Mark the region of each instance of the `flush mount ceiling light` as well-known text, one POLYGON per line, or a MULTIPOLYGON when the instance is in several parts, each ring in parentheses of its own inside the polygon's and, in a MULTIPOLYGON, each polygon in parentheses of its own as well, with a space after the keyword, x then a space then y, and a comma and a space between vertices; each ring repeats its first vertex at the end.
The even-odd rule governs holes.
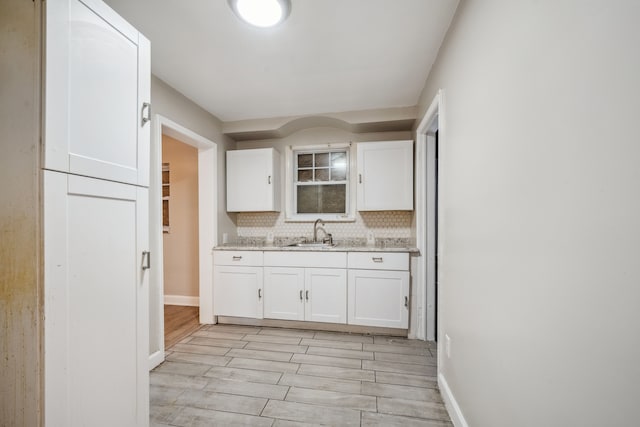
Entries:
POLYGON ((290 0, 228 0, 230 7, 239 18, 252 25, 259 27, 272 27, 284 21, 289 15, 291 7, 290 0))

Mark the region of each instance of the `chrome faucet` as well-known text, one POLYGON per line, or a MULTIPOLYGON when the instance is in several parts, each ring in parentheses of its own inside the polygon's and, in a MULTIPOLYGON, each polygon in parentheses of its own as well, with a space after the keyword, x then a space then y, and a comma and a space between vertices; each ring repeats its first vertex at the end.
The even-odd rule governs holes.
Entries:
MULTIPOLYGON (((317 237, 318 225, 320 222, 321 226, 323 226, 325 225, 321 218, 319 218, 314 222, 313 241, 315 244, 317 241, 317 237)), ((324 229, 323 230, 324 232, 324 229)), ((326 232, 325 233, 326 235, 326 232)))
POLYGON ((317 219, 314 224, 313 242, 318 244, 318 239, 317 235, 318 229, 322 230, 325 236, 324 237, 322 241, 323 244, 327 244, 332 246, 334 245, 333 240, 332 234, 327 232, 324 228, 324 223, 321 219, 317 219), (320 222, 321 226, 317 227, 320 222))

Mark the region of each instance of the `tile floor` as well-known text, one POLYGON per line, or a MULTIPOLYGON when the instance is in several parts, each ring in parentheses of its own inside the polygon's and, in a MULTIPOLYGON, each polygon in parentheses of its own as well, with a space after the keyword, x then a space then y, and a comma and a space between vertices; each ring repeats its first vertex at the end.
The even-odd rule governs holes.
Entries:
POLYGON ((151 426, 319 426, 424 426, 435 427, 452 426, 437 387, 435 348, 434 344, 401 338, 274 328, 227 325, 209 325, 198 330, 168 350, 166 361, 150 373, 151 426))

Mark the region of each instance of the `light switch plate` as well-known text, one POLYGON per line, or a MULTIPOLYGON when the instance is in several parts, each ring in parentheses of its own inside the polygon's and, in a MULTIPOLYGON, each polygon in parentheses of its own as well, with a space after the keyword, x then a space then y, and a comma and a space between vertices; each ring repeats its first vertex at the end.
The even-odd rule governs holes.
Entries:
POLYGON ((367 231, 366 236, 367 243, 366 241, 367 246, 375 246, 375 238, 373 232, 374 231, 367 231))

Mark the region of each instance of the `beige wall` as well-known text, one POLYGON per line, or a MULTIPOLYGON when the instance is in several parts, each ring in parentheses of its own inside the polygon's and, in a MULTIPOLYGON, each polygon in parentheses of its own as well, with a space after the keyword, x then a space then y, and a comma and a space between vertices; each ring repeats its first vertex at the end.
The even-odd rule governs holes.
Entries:
POLYGON ((451 359, 444 357, 440 368, 471 427, 630 426, 640 423, 640 153, 638 122, 640 115, 640 1, 552 1, 463 0, 421 97, 421 116, 439 88, 445 89, 444 126, 440 156, 442 196, 439 334, 451 336, 451 359))
MULTIPOLYGON (((364 133, 352 133, 342 129, 326 127, 314 127, 295 132, 285 138, 238 142, 238 149, 275 147, 281 155, 282 211, 278 213, 261 212, 257 213, 237 213, 238 235, 248 237, 265 237, 268 231, 272 231, 276 237, 303 237, 310 238, 312 234, 312 226, 307 223, 284 222, 285 190, 285 152, 287 146, 316 145, 331 142, 335 143, 390 140, 405 140, 414 139, 410 131, 364 133)), ((413 237, 411 226, 412 212, 396 211, 392 212, 367 212, 363 214, 356 212, 356 222, 328 223, 325 228, 338 240, 345 238, 366 238, 367 231, 372 230, 376 238, 398 238, 411 239, 413 237)))
POLYGON ((163 134, 162 149, 162 161, 169 164, 170 172, 170 194, 169 205, 170 231, 163 234, 164 288, 164 295, 193 296, 199 296, 198 206, 198 149, 167 136, 163 134))
POLYGON ((41 391, 41 329, 42 325, 40 267, 40 214, 39 189, 40 86, 39 53, 41 3, 18 0, 3 0, 0 4, 0 98, 0 151, 0 180, 2 184, 0 208, 0 426, 36 426, 40 424, 42 406, 41 391))

